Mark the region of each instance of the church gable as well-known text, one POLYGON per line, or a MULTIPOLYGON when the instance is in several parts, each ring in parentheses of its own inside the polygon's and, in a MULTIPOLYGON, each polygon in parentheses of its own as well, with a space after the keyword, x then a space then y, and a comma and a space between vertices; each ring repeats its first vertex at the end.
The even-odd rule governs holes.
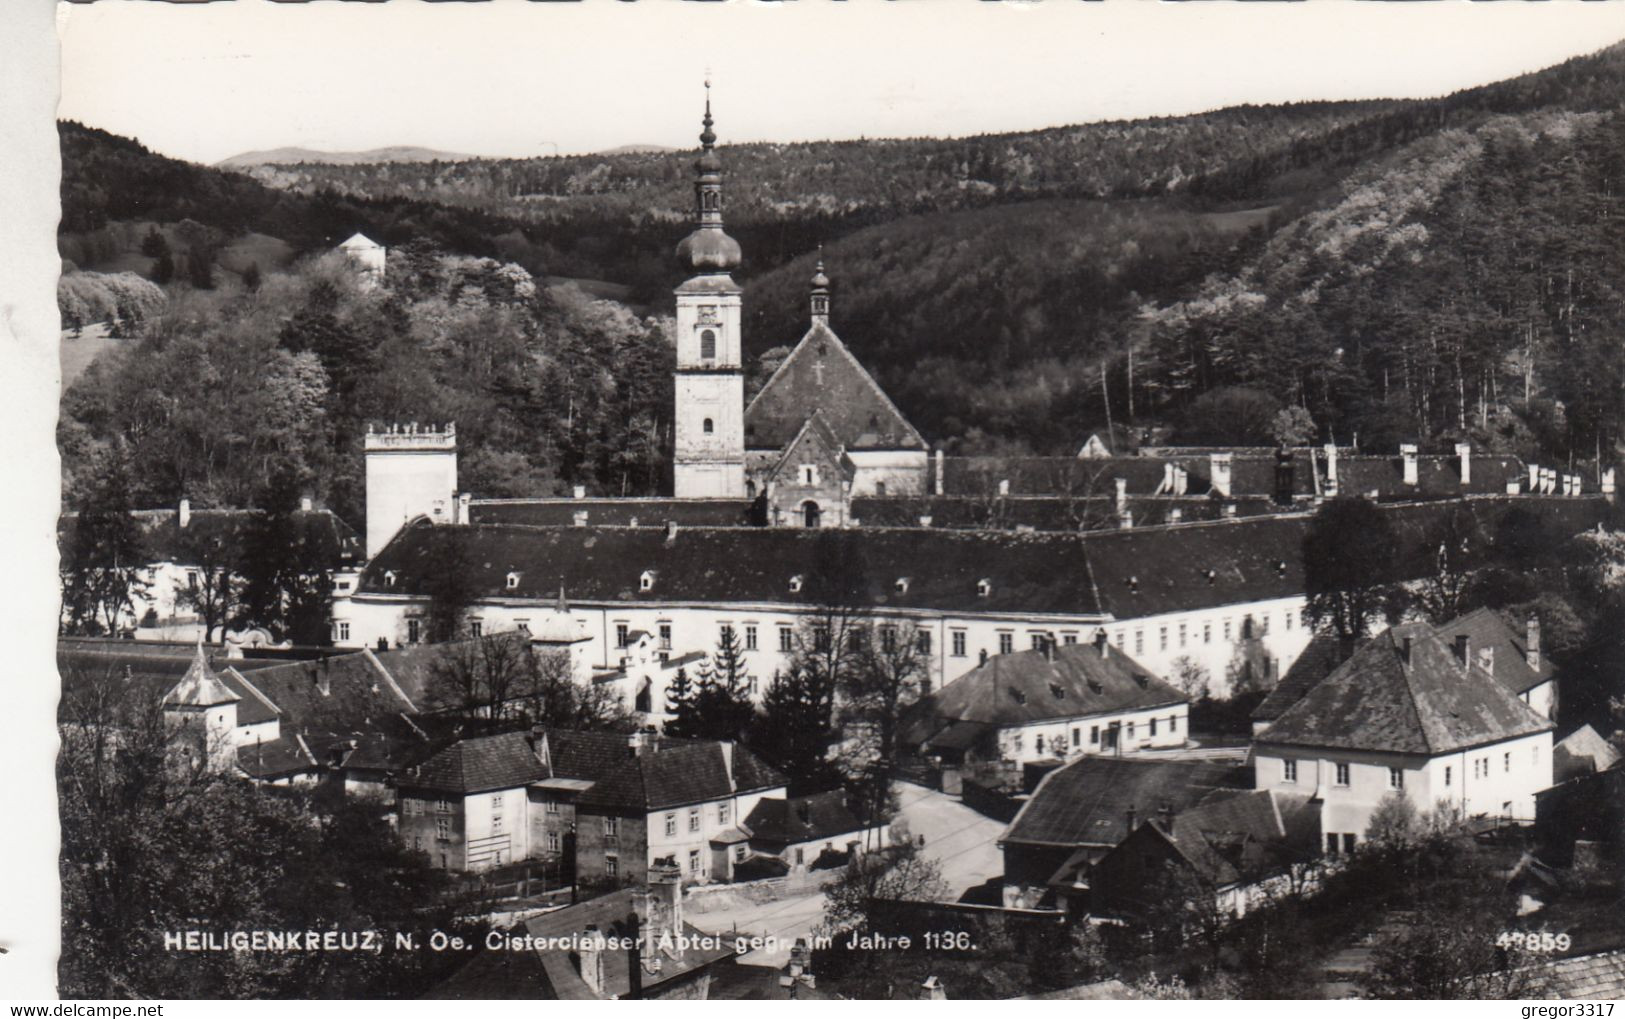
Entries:
POLYGON ((848 450, 927 449, 924 441, 844 344, 826 325, 817 321, 750 404, 745 413, 746 446, 755 449, 781 449, 794 440, 803 426, 816 412, 841 446, 848 450))
POLYGON ((805 467, 816 467, 820 476, 850 482, 855 474, 855 466, 840 447, 840 443, 818 412, 808 419, 780 457, 769 478, 773 483, 794 483, 799 481, 805 467))

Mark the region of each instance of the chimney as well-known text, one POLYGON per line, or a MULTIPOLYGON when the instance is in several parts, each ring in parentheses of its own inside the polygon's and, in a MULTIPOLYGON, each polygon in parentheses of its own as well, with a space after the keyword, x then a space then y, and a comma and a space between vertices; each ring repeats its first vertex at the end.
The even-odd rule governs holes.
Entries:
POLYGON ((585 485, 573 485, 572 497, 577 500, 585 498, 585 485))
POLYGON ((1133 525, 1133 516, 1132 511, 1125 509, 1119 514, 1118 521, 1118 525, 1119 529, 1131 529, 1133 525))
POLYGON ((1170 804, 1165 803, 1158 809, 1158 826, 1166 833, 1171 832, 1171 824, 1173 812, 1170 804))
POLYGON ((1534 494, 1539 492, 1543 479, 1542 469, 1534 463, 1527 464, 1528 477, 1527 490, 1528 494, 1534 494))
POLYGON ((1188 490, 1188 471, 1181 465, 1174 466, 1174 494, 1182 496, 1186 494, 1188 490))
POLYGON ((584 930, 578 951, 581 978, 596 995, 603 995, 603 971, 602 956, 604 941, 597 924, 589 924, 584 930))
POLYGON ((1457 634, 1454 639, 1453 651, 1464 670, 1469 666, 1471 660, 1470 649, 1470 637, 1466 634, 1457 634))
POLYGON ((583 527, 587 526, 589 515, 588 510, 577 510, 573 512, 573 523, 575 527, 583 527))
POLYGON ((1294 455, 1290 450, 1284 448, 1277 450, 1275 469, 1275 502, 1284 506, 1292 504, 1295 486, 1295 468, 1294 455))
POLYGON ((665 525, 665 540, 668 544, 674 542, 678 533, 678 525, 676 521, 668 520, 665 525))
POLYGON ((1541 667, 1541 629, 1538 617, 1531 615, 1526 622, 1526 663, 1530 669, 1538 672, 1541 667))
POLYGON ((1610 467, 1603 471, 1600 477, 1600 487, 1602 494, 1612 500, 1616 491, 1615 468, 1610 467))
POLYGON ((1211 486, 1214 493, 1223 498, 1230 498, 1232 487, 1232 468, 1233 456, 1230 452, 1211 453, 1210 460, 1211 486))
POLYGON ((471 493, 463 492, 457 494, 456 503, 456 516, 453 523, 460 525, 467 525, 471 523, 471 493))
POLYGON ((946 1000, 945 988, 941 981, 933 974, 928 976, 921 986, 920 1000, 946 1000))
POLYGON ((1096 649, 1102 659, 1109 657, 1109 643, 1108 636, 1103 627, 1096 630, 1093 642, 1096 649))
POLYGON ((312 512, 313 508, 313 499, 309 496, 302 496, 300 499, 300 512, 312 512))
POLYGON ((1056 654, 1056 641, 1053 634, 1046 634, 1042 639, 1042 648, 1046 661, 1052 664, 1054 663, 1056 654))
POLYGON ((644 736, 642 732, 634 732, 627 737, 627 744, 630 757, 638 757, 642 756, 645 750, 644 736))
POLYGON ((805 798, 794 801, 796 814, 798 819, 804 827, 811 827, 811 815, 810 804, 805 798))
POLYGON ((1325 496, 1334 497, 1338 494, 1337 448, 1335 443, 1327 443, 1324 448, 1326 459, 1326 473, 1325 496))
POLYGON ((1163 465, 1163 477, 1161 482, 1154 494, 1172 494, 1174 486, 1174 466, 1171 462, 1165 461, 1163 465))
POLYGON ((934 495, 941 496, 945 493, 944 473, 945 459, 943 450, 939 447, 935 452, 935 462, 934 495))
POLYGON ((1131 834, 1135 831, 1137 817, 1135 807, 1131 804, 1126 811, 1127 832, 1131 834))
POLYGON ((1001 496, 1008 496, 1010 489, 1010 483, 1008 479, 1003 479, 999 481, 998 488, 998 494, 1001 496))
POLYGON ((1477 653, 1479 668, 1490 675, 1494 676, 1494 668, 1495 650, 1494 646, 1488 646, 1479 649, 1477 653))
POLYGON ((1402 459, 1403 485, 1414 487, 1418 485, 1418 447, 1414 444, 1400 444, 1399 451, 1402 459))
POLYGON ((1404 664, 1407 668, 1411 665, 1413 637, 1409 636, 1403 636, 1401 642, 1401 656, 1404 664))
POLYGON ((979 650, 979 665, 985 665, 988 659, 988 651, 984 648, 979 650))
POLYGON ((191 518, 191 512, 190 501, 186 497, 179 500, 178 511, 178 526, 181 528, 188 528, 191 518))
POLYGON ((1174 507, 1169 509, 1167 518, 1167 522, 1171 524, 1182 522, 1182 510, 1178 507, 1174 507))
POLYGON ((735 745, 732 740, 720 740, 719 745, 730 790, 736 789, 734 774, 734 755, 735 745))
POLYGON ((675 939, 683 933, 681 871, 675 861, 675 856, 666 856, 649 866, 648 881, 651 907, 647 935, 657 939, 667 934, 675 939))
POLYGON ((1235 503, 1225 503, 1222 508, 1222 514, 1224 518, 1229 519, 1235 518, 1237 514, 1237 509, 1235 503))
POLYGON ((1114 509, 1119 518, 1123 517, 1127 511, 1127 480, 1122 478, 1115 478, 1114 483, 1114 509))
POLYGON ((1455 450, 1459 463, 1460 482, 1463 488, 1469 487, 1471 480, 1471 446, 1466 443, 1456 443, 1455 450))
POLYGON ((919 526, 923 528, 929 528, 932 526, 933 518, 931 515, 921 515, 919 518, 919 526))

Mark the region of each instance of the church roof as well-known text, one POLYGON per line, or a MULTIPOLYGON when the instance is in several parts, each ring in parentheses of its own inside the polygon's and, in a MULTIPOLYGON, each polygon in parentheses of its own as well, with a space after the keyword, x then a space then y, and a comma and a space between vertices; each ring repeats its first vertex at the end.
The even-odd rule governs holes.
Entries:
POLYGON ((816 321, 745 410, 746 445, 750 448, 780 449, 794 439, 806 421, 817 411, 846 450, 887 449, 926 450, 926 443, 841 340, 823 321, 816 321))
POLYGON ((190 665, 180 681, 170 692, 164 701, 166 705, 188 707, 208 707, 235 702, 242 699, 222 682, 210 667, 200 642, 190 665))
POLYGON ((1552 724, 1475 663, 1463 664, 1430 625, 1415 623, 1394 627, 1370 639, 1258 736, 1256 742, 1434 755, 1518 738, 1551 729, 1552 724))

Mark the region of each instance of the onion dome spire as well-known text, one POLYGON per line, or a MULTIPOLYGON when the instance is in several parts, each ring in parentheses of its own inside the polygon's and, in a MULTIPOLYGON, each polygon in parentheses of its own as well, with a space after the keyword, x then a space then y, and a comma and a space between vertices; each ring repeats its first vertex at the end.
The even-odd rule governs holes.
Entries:
POLYGON ((825 275, 821 244, 814 274, 811 280, 811 318, 814 323, 828 324, 830 301, 830 279, 825 275))
POLYGON ((737 242, 723 231, 722 206, 721 161, 714 149, 716 138, 710 104, 710 83, 707 79, 703 129, 700 135, 701 152, 695 163, 696 229, 678 245, 678 258, 700 273, 725 273, 741 264, 741 250, 737 242))

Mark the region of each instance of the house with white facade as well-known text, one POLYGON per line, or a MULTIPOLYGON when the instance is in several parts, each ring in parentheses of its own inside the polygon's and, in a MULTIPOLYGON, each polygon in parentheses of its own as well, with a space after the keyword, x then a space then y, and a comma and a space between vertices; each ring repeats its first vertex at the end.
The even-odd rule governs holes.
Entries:
POLYGON ((1169 749, 1184 746, 1188 731, 1188 697, 1111 644, 1105 629, 1098 629, 1092 643, 1063 643, 1046 637, 1041 648, 992 656, 977 668, 924 697, 910 709, 903 731, 905 741, 925 755, 956 763, 977 760, 1000 760, 1021 763, 1086 755, 1131 753, 1141 749, 1169 749))
POLYGON ((1446 803, 1466 817, 1485 816, 1526 823, 1534 818, 1535 794, 1552 785, 1553 722, 1508 689, 1474 654, 1469 636, 1447 642, 1438 628, 1418 623, 1395 626, 1368 640, 1254 738, 1255 788, 1309 793, 1319 805, 1326 851, 1348 852, 1365 839, 1371 816, 1385 796, 1396 792, 1409 798, 1421 813, 1446 803))

